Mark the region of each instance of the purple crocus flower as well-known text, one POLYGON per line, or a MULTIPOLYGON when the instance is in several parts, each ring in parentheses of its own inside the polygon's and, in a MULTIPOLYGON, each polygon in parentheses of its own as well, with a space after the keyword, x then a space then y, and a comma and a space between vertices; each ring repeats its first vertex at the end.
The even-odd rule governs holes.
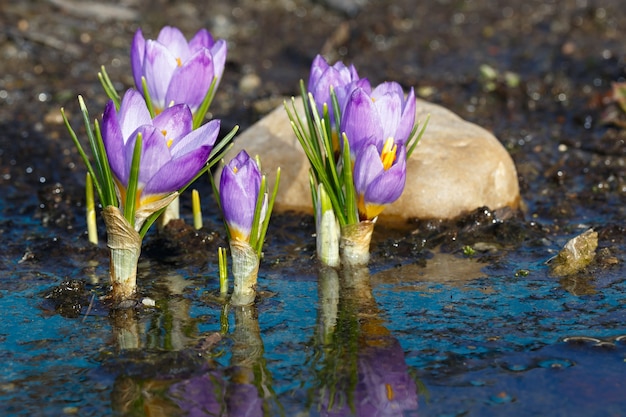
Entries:
POLYGON ((371 143, 362 148, 356 158, 353 175, 355 190, 357 194, 357 204, 360 220, 372 220, 380 214, 385 206, 397 200, 403 192, 406 180, 406 150, 402 144, 395 144, 390 137, 385 143, 381 151, 376 145, 371 143))
POLYGON ((396 82, 385 82, 376 87, 371 93, 367 89, 361 88, 354 89, 346 103, 341 122, 341 131, 345 133, 349 142, 353 162, 360 149, 369 144, 375 144, 380 150, 388 138, 392 138, 396 145, 405 145, 408 140, 415 123, 416 102, 413 87, 405 99, 403 88, 396 82))
POLYGON ((152 120, 144 100, 140 93, 133 89, 126 91, 118 112, 112 100, 107 104, 103 113, 102 137, 110 166, 120 193, 122 203, 126 200, 126 195, 137 134, 142 133, 142 148, 138 181, 136 208, 157 200, 166 195, 178 190, 188 183, 205 166, 218 135, 220 124, 219 120, 214 120, 192 131, 192 115, 188 106, 183 104, 170 107, 152 120))
POLYGON ((232 239, 249 242, 256 205, 261 185, 262 175, 256 162, 243 149, 224 168, 221 174, 219 191, 223 215, 232 239))
POLYGON ((334 122, 334 115, 330 92, 332 86, 338 101, 340 110, 343 111, 344 106, 346 99, 354 88, 360 87, 369 92, 370 88, 369 82, 366 78, 360 79, 354 65, 347 67, 340 61, 331 66, 321 55, 317 55, 312 64, 310 74, 308 85, 308 91, 312 94, 317 106, 318 113, 322 115, 324 103, 328 106, 332 125, 334 122))
POLYGON ((143 92, 141 77, 145 77, 151 100, 157 114, 164 109, 172 104, 187 104, 194 113, 202 103, 215 76, 219 85, 224 69, 227 51, 227 46, 224 40, 215 41, 207 30, 201 29, 188 43, 180 30, 174 27, 164 26, 160 32, 156 40, 146 40, 140 28, 136 31, 131 48, 131 65, 136 86, 139 91, 143 92))

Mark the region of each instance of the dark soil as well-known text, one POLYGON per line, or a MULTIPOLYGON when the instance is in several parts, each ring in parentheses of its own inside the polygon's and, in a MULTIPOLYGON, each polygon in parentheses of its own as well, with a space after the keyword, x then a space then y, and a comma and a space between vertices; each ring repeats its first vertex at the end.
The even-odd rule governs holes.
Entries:
MULTIPOLYGON (((621 0, 432 1, 280 0, 112 2, 91 3, 69 0, 4 2, 0 7, 0 239, 0 288, 3 292, 49 284, 59 287, 40 293, 44 310, 75 318, 91 305, 90 292, 106 293, 106 282, 92 282, 86 277, 106 274, 107 249, 102 242, 97 248, 87 242, 84 217, 84 167, 61 120, 59 109, 64 106, 75 129, 81 125, 76 95, 84 96, 93 118, 98 116, 107 101, 96 76, 103 64, 121 92, 130 87, 129 44, 138 26, 147 37, 155 37, 163 25, 175 25, 190 36, 203 26, 230 44, 225 74, 211 109, 211 116, 222 120, 224 133, 237 124, 244 130, 288 97, 298 93, 298 81, 307 77, 311 61, 318 53, 353 64, 374 83, 395 79, 407 88, 413 85, 421 97, 444 106, 493 132, 512 155, 517 167, 525 209, 520 212, 483 207, 452 221, 414 220, 398 230, 376 229, 372 250, 373 271, 427 260, 435 250, 461 255, 468 246, 479 248, 472 253, 494 274, 511 267, 506 258, 519 251, 536 264, 547 260, 571 237, 591 227, 599 232, 599 254, 583 275, 596 279, 581 286, 564 279, 560 285, 587 294, 613 283, 623 283, 626 245, 626 130, 622 126, 626 117, 613 100, 612 83, 626 81, 626 11, 621 0), (494 78, 485 78, 484 64, 495 70, 494 78), (506 250, 492 252, 493 245, 506 250)), ((217 246, 224 246, 224 232, 206 180, 197 185, 203 197, 205 225, 200 231, 176 222, 163 234, 150 233, 144 242, 143 255, 151 264, 174 268, 184 265, 192 272, 203 270, 209 258, 213 272, 217 246)), ((274 215, 262 268, 272 272, 297 275, 314 267, 313 218, 295 213, 274 215)), ((190 202, 183 198, 182 213, 190 213, 190 202)), ((101 239, 105 236, 103 225, 99 224, 101 239)))

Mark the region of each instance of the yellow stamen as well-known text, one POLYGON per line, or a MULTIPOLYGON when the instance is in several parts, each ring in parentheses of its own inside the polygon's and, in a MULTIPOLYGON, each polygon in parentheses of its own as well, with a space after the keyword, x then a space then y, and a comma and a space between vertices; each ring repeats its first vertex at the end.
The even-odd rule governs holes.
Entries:
POLYGON ((180 67, 182 66, 182 61, 180 57, 178 57, 176 58, 177 66, 180 67))
POLYGON ((392 386, 389 384, 385 384, 386 388, 387 399, 391 402, 394 398, 394 394, 392 386))
POLYGON ((168 148, 170 148, 173 142, 173 139, 170 139, 166 141, 166 144, 168 148))
POLYGON ((239 169, 235 166, 234 168, 233 166, 233 173, 236 174, 237 174, 238 170, 239 169))
POLYGON ((384 209, 387 205, 382 205, 376 204, 366 203, 364 199, 364 195, 359 195, 357 201, 357 207, 359 214, 359 219, 363 221, 364 220, 371 220, 377 217, 384 209))
POLYGON ((393 138, 389 137, 386 141, 382 150, 381 155, 381 160, 383 164, 384 170, 388 170, 392 166, 396 159, 397 146, 394 142, 393 138))

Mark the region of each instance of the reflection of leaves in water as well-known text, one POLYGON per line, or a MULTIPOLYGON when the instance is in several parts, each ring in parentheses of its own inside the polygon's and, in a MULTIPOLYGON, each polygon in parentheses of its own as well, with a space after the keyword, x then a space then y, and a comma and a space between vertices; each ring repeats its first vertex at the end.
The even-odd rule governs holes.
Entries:
POLYGON ((327 323, 318 323, 318 333, 313 344, 313 355, 306 361, 315 378, 308 394, 307 407, 315 406, 328 415, 342 416, 351 413, 355 415, 382 416, 400 415, 407 410, 417 409, 417 390, 415 380, 410 374, 404 358, 402 347, 385 326, 376 302, 372 295, 367 267, 353 270, 343 268, 339 297, 329 297, 323 292, 334 286, 327 284, 328 276, 320 276, 320 303, 333 302, 337 303, 336 318, 325 317, 324 313, 334 310, 328 306, 320 305, 319 321, 327 320, 335 325, 331 328, 327 323))

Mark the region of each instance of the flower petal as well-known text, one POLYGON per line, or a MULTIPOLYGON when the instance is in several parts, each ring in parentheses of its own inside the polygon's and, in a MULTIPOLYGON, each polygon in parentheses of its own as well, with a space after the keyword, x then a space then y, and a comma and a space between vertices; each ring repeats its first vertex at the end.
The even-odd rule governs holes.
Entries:
POLYGON ((193 121, 191 112, 188 106, 184 104, 180 104, 167 108, 154 118, 153 123, 156 128, 163 133, 166 142, 171 140, 168 146, 171 146, 186 135, 192 131, 193 121))
POLYGON ((141 29, 137 29, 132 41, 131 48, 130 59, 131 57, 131 67, 136 88, 141 90, 142 83, 143 69, 143 64, 145 53, 145 46, 146 42, 141 29))
POLYGON ((383 205, 389 204, 397 200, 401 195, 404 189, 406 181, 406 154, 404 147, 400 147, 395 164, 387 170, 382 172, 377 176, 368 184, 364 197, 366 204, 383 205))
POLYGON ((415 89, 411 88, 405 101, 400 121, 394 138, 397 144, 398 143, 406 144, 415 124, 416 114, 416 100, 414 90, 415 89))
POLYGON ((217 84, 219 84, 224 72, 227 54, 227 44, 225 40, 219 39, 210 49, 213 58, 214 76, 218 78, 217 84))
POLYGON ((144 99, 138 91, 130 88, 124 95, 120 107, 118 114, 119 123, 124 140, 125 142, 138 127, 147 124, 152 124, 152 120, 144 99))
POLYGON ((191 54, 189 49, 189 45, 183 33, 178 28, 170 26, 164 26, 161 30, 156 40, 160 43, 172 53, 175 58, 179 58, 183 63, 189 58, 191 54))
POLYGON ((191 55, 192 54, 204 48, 211 49, 215 43, 213 38, 209 31, 203 28, 198 31, 192 38, 189 42, 189 47, 191 55))
POLYGON ((208 49, 202 49, 192 56, 189 61, 185 62, 182 66, 177 68, 173 73, 166 93, 165 100, 166 103, 184 103, 188 105, 193 113, 198 109, 205 97, 210 87, 214 76, 213 57, 208 49))
POLYGON ((341 126, 341 131, 346 134, 350 145, 351 156, 355 157, 363 146, 374 141, 381 142, 380 146, 382 147, 383 137, 383 127, 377 110, 371 98, 363 88, 356 88, 352 93, 346 104, 346 108, 342 115, 341 126))
POLYGON ((204 166, 209 156, 211 150, 209 146, 204 146, 179 157, 175 158, 164 164, 146 184, 142 194, 146 197, 150 195, 168 193, 178 190, 190 182, 204 166))
POLYGON ((220 128, 220 120, 214 119, 194 130, 185 136, 174 141, 170 148, 170 151, 173 157, 176 158, 188 153, 201 146, 208 146, 212 149, 218 137, 220 128))
POLYGON ((229 162, 224 168, 221 175, 219 189, 223 215, 226 223, 231 231, 231 235, 236 234, 245 240, 249 238, 261 181, 261 174, 255 161, 251 159, 245 151, 241 151, 238 155, 229 162))
POLYGON ((379 151, 374 144, 370 144, 361 149, 356 158, 354 165, 353 180, 357 194, 364 195, 369 185, 375 177, 379 176, 384 170, 379 151))
POLYGON ((169 104, 165 100, 167 90, 172 76, 178 65, 176 58, 165 45, 153 40, 146 41, 146 50, 144 64, 144 75, 146 79, 149 92, 154 106, 162 110, 169 104))
MULTIPOLYGON (((151 126, 142 126, 139 131, 142 135, 142 149, 139 174, 139 184, 145 184, 149 183, 158 171, 171 160, 171 156, 161 131, 151 126)), ((129 140, 127 148, 127 160, 131 162, 137 135, 136 135, 129 140)))
POLYGON ((106 104, 102 120, 102 136, 103 142, 111 170, 114 176, 123 184, 127 184, 128 180, 128 173, 125 168, 126 166, 124 148, 124 138, 118 120, 114 102, 111 100, 106 104))

